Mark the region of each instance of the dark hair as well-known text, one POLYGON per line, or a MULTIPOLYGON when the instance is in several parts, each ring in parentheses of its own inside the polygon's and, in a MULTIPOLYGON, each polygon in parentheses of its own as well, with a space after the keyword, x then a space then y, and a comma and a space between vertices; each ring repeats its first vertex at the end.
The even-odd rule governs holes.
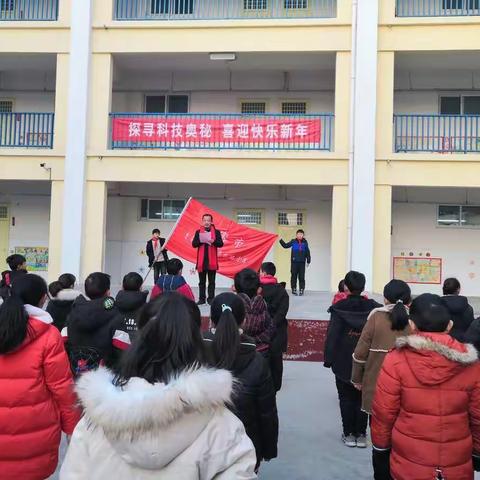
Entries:
POLYGON ((447 309, 442 303, 441 297, 433 294, 425 293, 414 299, 410 307, 410 318, 419 330, 425 332, 443 332, 447 329, 450 319, 450 315, 447 309))
POLYGON ((213 223, 213 215, 209 213, 204 213, 202 217, 202 221, 205 217, 209 216, 207 217, 211 217, 210 218, 213 223))
POLYGON ((54 281, 49 284, 48 289, 49 292, 51 297, 54 298, 58 295, 58 293, 64 289, 63 285, 58 281, 54 281))
POLYGON ((170 275, 178 275, 181 270, 182 270, 184 266, 182 261, 180 259, 176 258, 171 258, 167 263, 167 273, 170 275))
POLYGON ((364 291, 365 287, 366 279, 364 274, 356 271, 351 271, 347 273, 344 280, 346 288, 347 287, 351 294, 360 295, 364 291))
POLYGON ((0 308, 0 354, 8 353, 16 348, 23 343, 28 333, 28 323, 29 317, 23 305, 30 304, 38 307, 42 299, 47 293, 47 285, 44 279, 38 275, 30 274, 19 277, 11 287, 11 296, 7 298, 0 308))
POLYGON ((240 338, 239 327, 243 322, 245 318, 245 307, 243 301, 236 295, 230 292, 226 292, 219 295, 214 299, 211 305, 211 320, 215 328, 215 332, 213 342, 213 353, 217 368, 231 369, 237 356, 240 345, 240 338))
POLYGON ((100 298, 104 296, 110 288, 110 275, 100 272, 94 272, 87 277, 85 281, 85 292, 88 297, 92 300, 100 298))
POLYGON ((160 234, 161 233, 159 229, 157 228, 156 228, 152 230, 152 235, 156 233, 160 234))
POLYGON ((446 295, 453 295, 458 294, 459 291, 461 287, 461 285, 458 279, 451 277, 453 278, 448 278, 444 281, 443 286, 443 294, 446 295))
POLYGON ((12 271, 17 271, 18 267, 26 263, 26 259, 23 255, 17 254, 13 254, 6 258, 6 262, 9 266, 12 271))
POLYGON ((276 274, 276 267, 274 263, 272 262, 263 262, 261 266, 261 271, 262 271, 268 275, 275 276, 276 274))
POLYGON ((260 281, 258 273, 251 269, 246 268, 237 273, 234 278, 234 283, 235 289, 237 293, 243 293, 247 295, 251 298, 255 297, 260 286, 260 281))
POLYGON ((389 302, 394 305, 393 309, 390 311, 389 315, 391 323, 391 329, 395 331, 401 331, 407 326, 409 317, 407 306, 411 301, 411 289, 403 280, 394 279, 385 285, 383 293, 385 299, 389 302))
POLYGON ((66 273, 61 275, 60 275, 58 280, 53 282, 49 284, 48 289, 51 297, 56 297, 60 291, 74 287, 76 281, 76 277, 72 274, 66 273))
POLYGON ((305 234, 304 230, 302 229, 298 229, 296 232, 296 234, 300 233, 305 234))
POLYGON ((136 272, 130 272, 123 277, 122 286, 123 290, 130 291, 140 291, 141 288, 143 283, 143 279, 141 275, 136 272))
POLYGON ((120 365, 119 373, 115 379, 115 386, 125 386, 131 378, 137 377, 143 378, 151 383, 162 382, 167 383, 179 373, 188 369, 196 368, 204 362, 203 341, 197 321, 192 311, 192 302, 179 293, 173 292, 167 292, 146 305, 140 313, 138 325, 142 325, 131 347, 126 353, 120 365))
POLYGON ((339 282, 338 287, 338 291, 340 292, 344 292, 345 288, 345 280, 343 279, 339 282))

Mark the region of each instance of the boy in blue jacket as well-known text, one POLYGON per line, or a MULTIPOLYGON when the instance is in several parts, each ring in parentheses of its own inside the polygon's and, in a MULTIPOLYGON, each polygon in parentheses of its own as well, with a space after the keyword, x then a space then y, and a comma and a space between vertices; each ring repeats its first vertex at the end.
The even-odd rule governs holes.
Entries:
POLYGON ((291 248, 291 287, 293 295, 297 295, 297 279, 299 282, 299 292, 300 296, 304 296, 305 286, 305 267, 311 263, 311 256, 307 240, 304 238, 305 232, 300 228, 296 233, 296 238, 289 241, 288 243, 281 239, 280 242, 283 248, 291 248))

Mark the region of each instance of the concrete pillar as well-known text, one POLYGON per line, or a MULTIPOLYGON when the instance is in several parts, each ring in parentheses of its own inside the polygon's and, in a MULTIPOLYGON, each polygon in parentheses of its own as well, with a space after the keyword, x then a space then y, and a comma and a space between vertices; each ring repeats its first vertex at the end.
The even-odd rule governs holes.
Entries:
POLYGON ((349 152, 349 133, 350 110, 351 106, 350 102, 351 92, 351 52, 337 52, 336 57, 335 97, 335 141, 334 148, 336 154, 340 155, 344 158, 348 158, 349 152))
POLYGON ((356 36, 352 39, 355 56, 354 62, 356 66, 354 96, 354 135, 353 154, 351 158, 351 194, 350 198, 351 218, 351 243, 350 250, 351 268, 361 271, 367 276, 366 290, 372 290, 373 266, 374 205, 375 165, 377 56, 378 16, 378 1, 359 1, 357 7, 357 21, 356 36))
POLYGON ((391 252, 391 237, 392 215, 392 187, 389 185, 377 185, 375 188, 375 206, 374 253, 373 290, 376 293, 382 293, 385 285, 391 278, 391 268, 392 263, 391 252))
POLYGON ((56 280, 62 272, 61 262, 62 254, 62 226, 64 195, 64 181, 55 180, 51 182, 51 196, 50 213, 49 236, 49 257, 48 278, 49 282, 56 280))
POLYGON ((87 181, 86 186, 85 223, 85 234, 83 243, 82 268, 82 280, 91 273, 95 271, 103 271, 104 267, 106 227, 107 189, 106 182, 87 181))
POLYGON ((332 203, 331 247, 331 290, 336 291, 339 282, 345 275, 348 269, 348 238, 349 234, 348 229, 348 208, 349 190, 347 185, 337 185, 333 186, 332 203))
POLYGON ((67 107, 69 96, 69 71, 70 67, 69 60, 69 54, 57 53, 56 72, 55 103, 54 143, 54 148, 57 153, 65 155, 66 149, 66 140, 67 134, 66 129, 68 118, 68 112, 67 107))
POLYGON ((89 93, 89 79, 91 40, 91 26, 92 0, 71 0, 71 35, 68 104, 66 156, 65 161, 65 189, 63 219, 62 250, 62 270, 80 277, 81 263, 82 240, 84 233, 83 218, 85 187, 88 103, 89 93))
POLYGON ((381 133, 376 140, 376 158, 382 160, 387 160, 391 158, 393 147, 393 124, 394 102, 394 52, 378 52, 378 59, 377 96, 377 131, 381 133))

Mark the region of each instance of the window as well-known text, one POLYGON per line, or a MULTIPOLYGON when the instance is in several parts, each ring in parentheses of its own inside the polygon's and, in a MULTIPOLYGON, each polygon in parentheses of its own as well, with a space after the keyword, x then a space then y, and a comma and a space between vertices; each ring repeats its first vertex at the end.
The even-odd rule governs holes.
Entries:
POLYGON ((267 9, 267 0, 244 0, 244 7, 242 7, 246 10, 260 10, 267 9))
POLYGON ((147 95, 145 98, 145 113, 188 113, 188 95, 147 95))
POLYGON ((440 226, 454 227, 461 228, 461 227, 480 228, 480 206, 445 205, 439 205, 438 210, 437 225, 440 226))
POLYGON ((284 0, 284 8, 287 9, 304 9, 308 8, 308 0, 284 0))
POLYGON ((4 205, 0 205, 0 219, 4 219, 2 220, 8 219, 8 207, 4 205))
POLYGON ((194 5, 194 0, 151 0, 151 14, 155 15, 172 13, 170 14, 184 15, 193 13, 194 5))
POLYGON ((303 115, 307 113, 307 106, 306 102, 282 102, 282 114, 292 114, 303 115))
POLYGON ((463 99, 463 113, 465 114, 478 115, 480 114, 480 96, 464 96, 463 99))
POLYGON ((246 102, 242 102, 241 105, 241 113, 244 114, 265 114, 266 112, 266 102, 252 102, 248 101, 246 102))
POLYGON ((278 225, 293 226, 302 226, 303 224, 303 213, 301 212, 290 213, 286 212, 279 212, 278 215, 278 225))
POLYGON ((11 100, 1 100, 0 98, 0 113, 9 113, 13 112, 13 101, 11 100))
POLYGON ((258 211, 248 210, 245 211, 239 210, 236 215, 237 219, 237 223, 244 225, 262 225, 262 211, 258 211))
POLYGON ((469 9, 479 9, 480 4, 480 0, 443 0, 443 9, 458 9, 462 10, 469 9))
POLYGON ((0 11, 13 11, 15 7, 15 0, 0 0, 0 11))
POLYGON ((480 115, 480 96, 476 95, 472 95, 468 96, 467 95, 463 96, 440 96, 440 114, 451 115, 457 115, 461 114, 470 115, 480 115))
POLYGON ((174 221, 178 219, 182 212, 186 204, 186 200, 173 200, 167 199, 163 200, 159 199, 141 199, 140 206, 140 220, 159 220, 174 221))

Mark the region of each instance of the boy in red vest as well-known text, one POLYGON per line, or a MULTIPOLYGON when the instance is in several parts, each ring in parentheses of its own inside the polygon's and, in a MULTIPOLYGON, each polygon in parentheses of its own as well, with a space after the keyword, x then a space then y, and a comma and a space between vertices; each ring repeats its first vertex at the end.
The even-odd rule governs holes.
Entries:
POLYGON ((198 305, 202 305, 206 303, 211 304, 215 296, 215 285, 216 273, 218 269, 218 253, 217 249, 223 247, 223 240, 220 231, 217 230, 213 224, 213 215, 205 213, 202 218, 202 226, 195 234, 192 242, 192 246, 197 249, 197 261, 196 266, 199 276, 199 298, 198 305), (208 275, 208 297, 206 297, 206 283, 208 275))

